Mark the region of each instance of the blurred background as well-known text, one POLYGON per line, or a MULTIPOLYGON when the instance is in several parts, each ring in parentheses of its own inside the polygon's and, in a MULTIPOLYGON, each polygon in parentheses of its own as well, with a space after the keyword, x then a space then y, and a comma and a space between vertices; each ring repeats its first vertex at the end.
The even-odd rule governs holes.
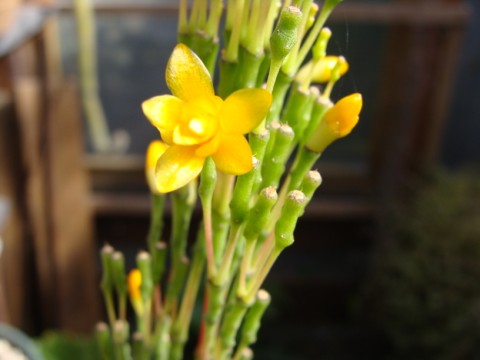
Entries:
MULTIPOLYGON (((325 181, 297 228, 295 245, 280 258, 265 286, 272 294, 273 302, 266 314, 255 350, 258 359, 480 359, 480 141, 480 2, 476 0, 346 0, 336 9, 327 24, 333 31, 328 53, 346 56, 351 69, 335 88, 334 100, 358 90, 365 98, 360 123, 352 135, 329 148, 317 166, 325 181)), ((80 51, 72 2, 0 0, 0 236, 4 244, 0 257, 0 319, 41 340, 43 348, 54 353, 57 347, 72 347, 80 358, 91 359, 89 336, 96 322, 105 318, 98 284, 100 277, 98 250, 106 242, 124 251, 131 267, 137 251, 143 248, 149 222, 149 193, 144 179, 143 158, 148 143, 159 135, 143 116, 140 105, 144 99, 167 92, 164 77, 165 64, 176 41, 176 0, 95 0, 97 83, 91 88, 99 93, 111 147, 109 151, 98 151, 81 105, 78 70, 80 51), (82 336, 51 335, 51 331, 82 336)))

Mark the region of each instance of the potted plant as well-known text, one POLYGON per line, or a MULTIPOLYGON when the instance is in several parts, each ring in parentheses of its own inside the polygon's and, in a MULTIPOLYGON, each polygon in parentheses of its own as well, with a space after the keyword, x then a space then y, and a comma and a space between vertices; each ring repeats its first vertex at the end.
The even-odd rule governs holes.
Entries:
POLYGON ((248 2, 231 0, 226 8, 225 39, 219 62, 219 77, 217 87, 213 82, 220 46, 218 34, 221 22, 222 1, 195 0, 189 13, 186 1, 180 1, 178 40, 166 67, 166 82, 172 94, 154 95, 142 103, 143 114, 159 132, 161 139, 152 142, 147 150, 145 170, 152 197, 151 226, 147 241, 148 251, 140 251, 136 258, 136 266, 126 274, 124 255, 107 244, 101 252, 103 271, 101 284, 109 322, 97 326, 99 350, 103 359, 184 359, 251 359, 261 318, 270 302, 270 294, 262 288, 264 280, 280 255, 293 244, 295 226, 322 180, 314 164, 332 142, 349 134, 357 123, 362 106, 362 96, 356 92, 335 102, 331 97, 332 88, 349 67, 343 56, 326 56, 331 31, 323 25, 339 0, 326 0, 321 8, 312 1, 294 2, 281 8, 276 1, 248 2), (185 351, 196 303, 203 303, 195 355, 185 351), (193 246, 187 241, 197 200, 202 213, 202 222, 193 246), (166 201, 171 202, 172 229, 169 242, 165 241, 164 210, 166 201), (135 322, 128 323, 127 299, 134 310, 135 322), (325 83, 322 88, 312 83, 325 83), (306 62, 308 53, 313 58, 306 62))

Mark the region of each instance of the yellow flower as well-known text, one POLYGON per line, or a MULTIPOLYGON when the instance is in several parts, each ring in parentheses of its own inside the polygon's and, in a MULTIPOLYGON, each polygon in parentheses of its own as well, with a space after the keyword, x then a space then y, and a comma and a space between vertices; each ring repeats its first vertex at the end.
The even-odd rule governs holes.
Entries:
POLYGON ((168 148, 168 145, 163 142, 159 140, 152 141, 147 149, 146 156, 146 162, 145 166, 146 176, 147 182, 151 192, 155 194, 159 193, 156 183, 155 178, 155 170, 157 162, 161 155, 163 155, 168 148))
POLYGON ((337 56, 325 56, 314 64, 311 60, 301 68, 296 76, 296 80, 301 83, 306 82, 304 81, 312 75, 312 82, 325 83, 329 81, 332 75, 332 71, 339 62, 339 75, 342 76, 348 71, 349 67, 348 63, 345 58, 337 56), (312 73, 312 65, 314 68, 312 73))
POLYGON ((127 278, 128 288, 129 295, 132 302, 137 301, 141 299, 141 292, 140 288, 141 286, 142 278, 140 270, 135 268, 130 271, 127 278))
POLYGON ((127 284, 129 296, 132 306, 137 316, 141 316, 144 312, 144 305, 142 299, 141 289, 142 277, 140 270, 134 267, 129 273, 127 279, 127 284))
POLYGON ((179 44, 175 48, 168 62, 166 72, 166 82, 173 95, 160 95, 147 100, 142 104, 143 112, 149 120, 160 132, 162 140, 169 146, 156 162, 155 177, 156 189, 162 193, 173 191, 189 183, 201 172, 206 158, 211 156, 219 170, 229 174, 240 175, 253 169, 251 149, 244 135, 256 128, 266 115, 271 103, 271 94, 264 89, 244 89, 236 91, 224 100, 215 95, 211 78, 203 63, 186 45, 179 44))
POLYGON ((312 151, 319 153, 323 152, 326 147, 336 140, 349 134, 358 122, 363 103, 361 94, 355 93, 340 99, 335 105, 328 109, 321 121, 313 133, 311 137, 307 140, 306 147, 312 151))

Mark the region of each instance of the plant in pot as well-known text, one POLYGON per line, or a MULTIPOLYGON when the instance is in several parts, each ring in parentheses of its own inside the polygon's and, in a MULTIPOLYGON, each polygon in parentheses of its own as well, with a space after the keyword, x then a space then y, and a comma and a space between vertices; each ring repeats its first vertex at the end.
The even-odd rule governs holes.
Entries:
POLYGON ((0 354, 2 359, 17 360, 43 360, 43 357, 32 340, 19 330, 6 324, 0 323, 0 354))
POLYGON ((189 12, 186 1, 180 1, 179 12, 178 44, 170 56, 166 69, 166 82, 172 94, 156 95, 142 103, 144 115, 160 133, 160 139, 151 143, 146 154, 146 174, 152 197, 151 226, 147 241, 148 251, 142 251, 137 255, 135 267, 126 274, 124 255, 106 244, 101 251, 103 270, 102 286, 109 323, 99 323, 96 334, 102 359, 181 359, 194 357, 198 359, 250 359, 262 316, 270 302, 270 294, 261 286, 281 253, 293 243, 296 224, 322 180, 314 164, 332 142, 349 134, 357 123, 362 106, 362 96, 355 92, 335 102, 331 99, 332 88, 349 67, 342 56, 327 56, 327 46, 332 32, 323 25, 340 0, 328 0, 320 7, 311 0, 280 3, 276 1, 229 1, 227 5, 222 51, 219 40, 223 1, 195 0, 189 12), (201 303, 200 323, 194 354, 185 354, 196 303, 201 303), (198 200, 202 213, 202 222, 193 245, 188 240, 193 210, 198 200), (172 229, 169 242, 165 241, 164 210, 167 201, 171 204, 172 229), (129 324, 127 314, 127 299, 132 305, 135 321, 129 324), (218 59, 218 79, 216 88, 213 81, 218 59))

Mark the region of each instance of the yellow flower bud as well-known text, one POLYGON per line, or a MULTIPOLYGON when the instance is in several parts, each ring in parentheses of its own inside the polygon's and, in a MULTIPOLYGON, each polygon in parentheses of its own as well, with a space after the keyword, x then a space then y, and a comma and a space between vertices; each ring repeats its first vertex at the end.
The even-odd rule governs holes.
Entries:
POLYGON ((316 3, 312 3, 310 7, 310 9, 307 20, 305 28, 307 30, 311 28, 315 22, 317 13, 318 13, 319 7, 316 3))
POLYGON ((349 65, 347 61, 344 57, 340 56, 327 56, 322 58, 315 63, 311 61, 306 64, 301 68, 296 76, 296 81, 300 83, 304 83, 310 76, 312 82, 322 83, 326 83, 331 79, 333 70, 338 66, 338 72, 339 76, 343 75, 349 70, 349 65))
POLYGON ((323 118, 311 136, 307 141, 306 146, 309 150, 319 153, 323 152, 325 148, 331 144, 332 142, 349 134, 358 122, 363 103, 361 94, 355 93, 343 98, 339 101, 326 112, 323 118))
POLYGON ((141 273, 139 269, 135 268, 130 271, 128 275, 127 281, 128 285, 128 291, 131 301, 133 302, 137 301, 141 299, 141 292, 140 290, 142 279, 141 273))

